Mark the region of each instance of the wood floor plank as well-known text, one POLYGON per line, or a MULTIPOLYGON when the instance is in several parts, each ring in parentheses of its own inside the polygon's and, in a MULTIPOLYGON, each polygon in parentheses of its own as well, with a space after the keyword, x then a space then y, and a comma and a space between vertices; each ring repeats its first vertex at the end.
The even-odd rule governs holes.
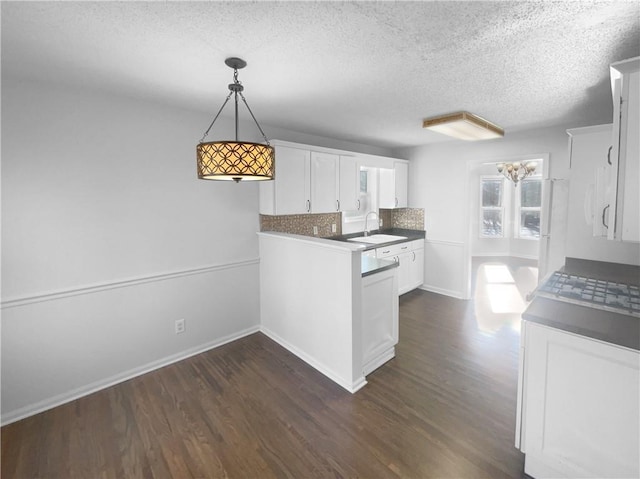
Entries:
POLYGON ((523 455, 513 447, 519 339, 517 331, 505 327, 489 334, 478 326, 473 303, 422 291, 415 291, 400 297, 400 338, 396 358, 368 376, 368 385, 353 396, 259 332, 253 335, 2 428, 2 478, 303 478, 523 478, 523 455))

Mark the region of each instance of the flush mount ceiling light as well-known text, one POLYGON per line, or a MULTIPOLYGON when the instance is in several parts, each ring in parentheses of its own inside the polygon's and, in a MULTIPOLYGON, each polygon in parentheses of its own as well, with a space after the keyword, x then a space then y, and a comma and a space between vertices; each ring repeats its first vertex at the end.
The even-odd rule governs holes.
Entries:
POLYGON ((274 176, 275 152, 248 105, 242 92, 244 88, 238 80, 238 70, 246 67, 246 62, 239 58, 231 58, 225 59, 225 64, 234 70, 234 82, 228 85, 230 92, 197 146, 197 166, 198 178, 209 180, 232 180, 236 182, 243 180, 272 180, 274 176), (227 141, 203 142, 229 100, 234 94, 235 106, 235 141, 227 141), (242 142, 238 140, 238 94, 243 101, 264 139, 266 144, 250 142, 242 142))
POLYGON ((500 163, 496 165, 498 172, 504 175, 509 180, 513 181, 515 187, 518 183, 518 182, 530 175, 534 173, 537 166, 537 162, 529 162, 525 163, 516 162, 512 163, 500 163))
POLYGON ((429 129, 440 133, 460 139, 470 141, 488 139, 499 138, 504 136, 504 130, 498 126, 478 116, 468 112, 458 112, 423 120, 423 128, 429 129))

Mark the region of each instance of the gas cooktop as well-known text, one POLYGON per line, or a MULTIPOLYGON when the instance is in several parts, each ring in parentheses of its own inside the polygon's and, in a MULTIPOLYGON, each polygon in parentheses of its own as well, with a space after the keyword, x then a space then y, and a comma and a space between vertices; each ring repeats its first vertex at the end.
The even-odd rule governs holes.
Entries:
POLYGON ((574 275, 555 271, 537 290, 535 295, 548 298, 615 312, 640 317, 640 290, 637 286, 596 279, 574 275))

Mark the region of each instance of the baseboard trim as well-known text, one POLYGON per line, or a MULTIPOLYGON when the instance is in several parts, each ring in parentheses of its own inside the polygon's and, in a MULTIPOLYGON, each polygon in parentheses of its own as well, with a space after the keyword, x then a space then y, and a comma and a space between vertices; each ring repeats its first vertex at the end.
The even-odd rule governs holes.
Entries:
POLYGON ((367 382, 364 375, 352 383, 346 381, 326 366, 288 342, 272 331, 262 325, 259 330, 268 337, 286 349, 330 379, 351 393, 355 393, 364 386, 367 382))
POLYGON ((419 289, 435 293, 444 295, 458 299, 465 299, 463 294, 459 291, 451 290, 437 287, 428 285, 422 285, 419 289))
POLYGON ((226 336, 146 364, 87 385, 15 410, 2 415, 0 423, 3 426, 42 412, 91 394, 136 377, 140 376, 169 365, 216 348, 260 331, 260 326, 256 325, 226 336))
POLYGON ((259 264, 259 258, 189 269, 139 277, 72 288, 16 298, 3 301, 0 304, 0 308, 5 309, 28 305, 40 302, 55 300, 68 297, 99 292, 113 289, 133 286, 148 283, 168 280, 193 275, 204 274, 233 268, 237 268, 257 264, 259 264))
POLYGON ((378 355, 363 366, 363 373, 365 376, 369 374, 380 367, 387 362, 394 358, 395 358, 395 347, 391 347, 391 348, 378 355))
POLYGON ((473 254, 471 258, 485 258, 489 257, 502 258, 515 258, 520 259, 533 260, 538 261, 539 257, 535 255, 513 254, 501 254, 497 253, 495 254, 484 253, 480 254, 473 254))

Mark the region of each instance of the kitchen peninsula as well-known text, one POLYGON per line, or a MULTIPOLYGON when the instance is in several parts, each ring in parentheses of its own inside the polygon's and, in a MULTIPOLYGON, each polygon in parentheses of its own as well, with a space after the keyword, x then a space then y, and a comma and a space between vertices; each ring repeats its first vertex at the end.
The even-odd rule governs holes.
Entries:
POLYGON ((354 393, 366 384, 366 375, 395 356, 395 346, 398 340, 398 263, 391 260, 368 257, 361 254, 367 248, 363 244, 283 233, 261 232, 259 236, 260 252, 260 303, 262 332, 350 392, 354 393))

